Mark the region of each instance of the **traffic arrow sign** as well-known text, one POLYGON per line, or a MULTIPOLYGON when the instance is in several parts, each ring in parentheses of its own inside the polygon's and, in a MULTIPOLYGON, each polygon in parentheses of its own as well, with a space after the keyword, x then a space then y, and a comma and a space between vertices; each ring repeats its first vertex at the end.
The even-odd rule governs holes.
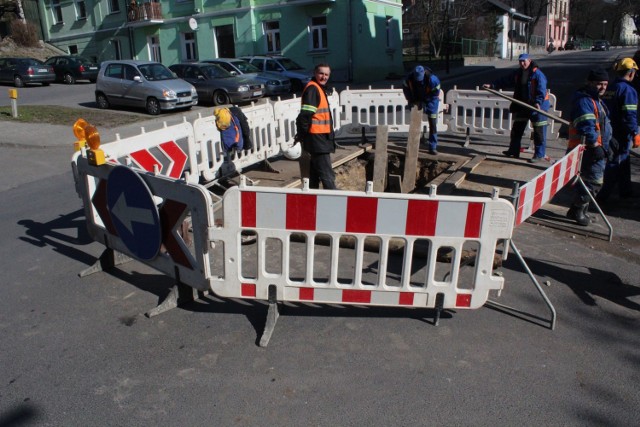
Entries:
POLYGON ((109 173, 107 181, 107 204, 111 218, 120 238, 133 256, 143 260, 150 260, 156 257, 160 249, 162 237, 159 215, 151 192, 141 176, 130 168, 123 166, 117 166, 109 173))

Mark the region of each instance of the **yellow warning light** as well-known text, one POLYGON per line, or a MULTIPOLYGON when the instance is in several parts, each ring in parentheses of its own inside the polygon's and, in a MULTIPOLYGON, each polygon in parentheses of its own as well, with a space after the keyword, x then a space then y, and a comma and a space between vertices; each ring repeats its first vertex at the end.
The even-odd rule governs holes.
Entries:
POLYGON ((74 123, 73 128, 74 135, 78 138, 74 145, 76 151, 79 150, 88 145, 90 149, 86 154, 90 164, 97 166, 101 165, 105 163, 105 156, 103 150, 99 150, 100 144, 100 136, 97 128, 81 118, 74 123))

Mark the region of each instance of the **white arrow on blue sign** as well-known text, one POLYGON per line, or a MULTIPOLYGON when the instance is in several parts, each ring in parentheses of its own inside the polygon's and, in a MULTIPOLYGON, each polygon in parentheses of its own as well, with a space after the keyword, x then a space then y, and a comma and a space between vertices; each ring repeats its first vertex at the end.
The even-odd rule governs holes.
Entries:
POLYGON ((160 249, 162 237, 159 215, 151 192, 141 176, 130 168, 123 166, 117 166, 109 173, 107 181, 107 205, 115 227, 121 239, 133 256, 143 260, 150 260, 156 257, 160 249))

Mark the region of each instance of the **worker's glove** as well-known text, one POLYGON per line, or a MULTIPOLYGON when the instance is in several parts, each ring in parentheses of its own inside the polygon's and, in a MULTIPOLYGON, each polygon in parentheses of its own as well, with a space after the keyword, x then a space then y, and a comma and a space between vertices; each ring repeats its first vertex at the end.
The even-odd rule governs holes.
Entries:
POLYGON ((596 161, 602 160, 608 157, 603 147, 599 145, 597 146, 591 146, 587 145, 587 150, 591 150, 592 152, 593 159, 596 161))
POLYGON ((294 138, 294 142, 298 142, 302 143, 304 138, 304 135, 303 135, 299 132, 295 134, 294 138))
POLYGON ((639 148, 640 146, 640 134, 635 134, 633 138, 633 148, 639 148))

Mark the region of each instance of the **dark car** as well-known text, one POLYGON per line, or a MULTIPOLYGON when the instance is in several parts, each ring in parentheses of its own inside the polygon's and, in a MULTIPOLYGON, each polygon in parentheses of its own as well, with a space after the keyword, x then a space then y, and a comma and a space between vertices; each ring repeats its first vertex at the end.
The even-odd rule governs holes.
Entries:
POLYGON ((564 50, 574 50, 577 48, 576 43, 575 41, 571 40, 570 40, 566 42, 564 46, 564 50))
POLYGON ((593 42, 591 49, 593 51, 608 51, 610 47, 610 45, 608 41, 604 40, 597 40, 593 42))
POLYGON ((11 83, 16 87, 23 87, 28 84, 36 83, 40 83, 44 86, 48 86, 50 83, 55 81, 55 74, 53 68, 45 64, 41 61, 33 58, 0 58, 0 82, 11 83))
POLYGON ((223 105, 233 103, 248 103, 264 96, 264 85, 259 81, 255 79, 242 76, 234 76, 221 67, 215 64, 205 63, 184 63, 171 65, 169 69, 174 72, 177 76, 192 84, 197 90, 199 99, 201 103, 210 103, 214 105, 223 105))
POLYGON ((218 58, 210 60, 203 60, 202 62, 217 64, 229 72, 234 75, 242 75, 248 77, 254 78, 262 82, 265 86, 265 95, 272 96, 284 94, 288 94, 291 90, 291 81, 279 73, 267 72, 263 72, 252 64, 242 59, 228 58, 218 58))
POLYGON ((87 80, 93 83, 96 81, 99 69, 99 65, 84 57, 75 55, 69 55, 65 56, 57 56, 46 59, 45 64, 52 66, 56 75, 56 80, 69 84, 75 84, 77 80, 87 80))
POLYGON ((313 72, 305 69, 294 61, 287 57, 279 56, 244 56, 240 58, 249 62, 262 71, 269 72, 275 72, 290 79, 292 84, 292 91, 297 92, 301 91, 311 79, 313 72))

